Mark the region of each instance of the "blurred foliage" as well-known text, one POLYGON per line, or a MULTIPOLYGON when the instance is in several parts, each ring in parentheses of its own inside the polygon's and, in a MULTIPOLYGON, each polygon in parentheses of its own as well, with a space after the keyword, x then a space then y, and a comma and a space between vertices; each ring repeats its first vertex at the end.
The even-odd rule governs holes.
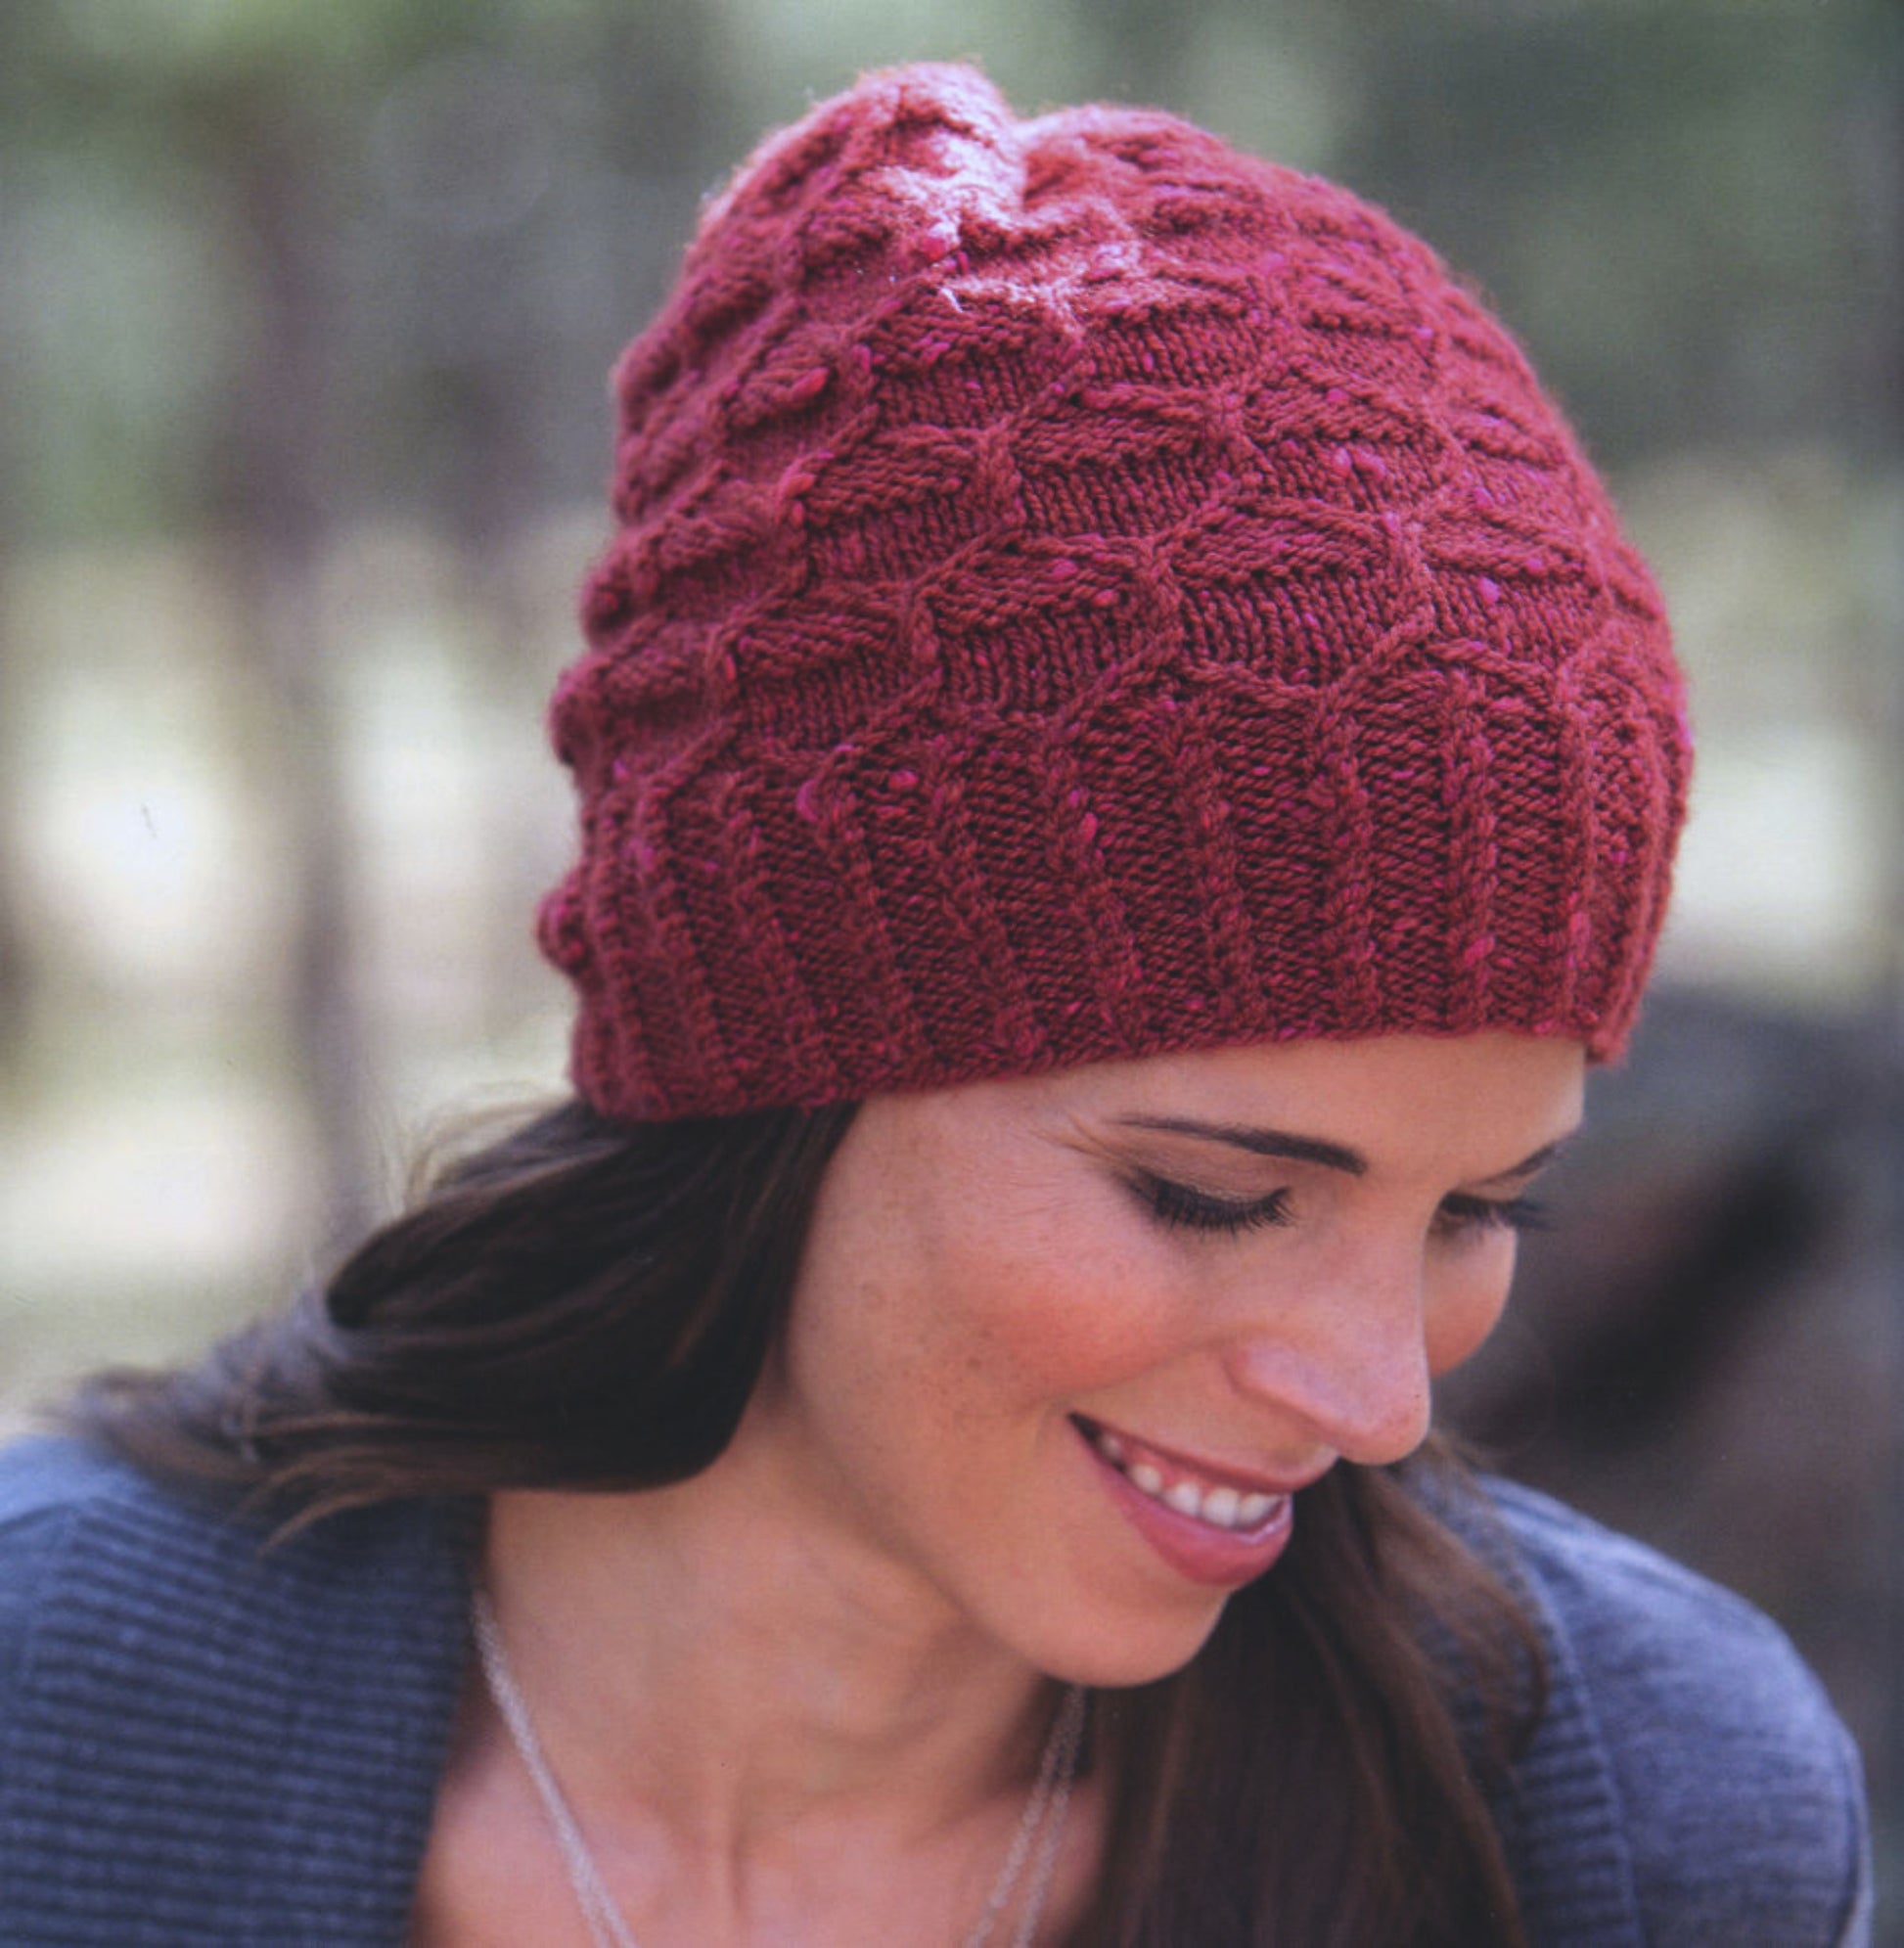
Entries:
POLYGON ((1022 106, 1097 93, 1174 106, 1277 158, 1338 175, 1420 228, 1493 293, 1613 466, 1659 445, 1804 436, 1871 455, 1896 442, 1897 103, 1904 12, 1873 0, 1711 4, 1210 4, 1180 12, 1151 0, 1019 6, 901 0, 801 9, 778 0, 488 0, 452 7, 418 0, 23 0, 0 20, 0 224, 11 268, 0 302, 13 402, 11 519, 29 536, 184 526, 233 514, 224 420, 233 393, 260 385, 261 255, 295 260, 323 356, 326 491, 340 505, 429 509, 468 491, 467 453, 499 389, 538 427, 525 492, 574 498, 593 492, 601 466, 600 376, 618 340, 657 294, 702 193, 774 121, 879 60, 976 53, 1022 106))

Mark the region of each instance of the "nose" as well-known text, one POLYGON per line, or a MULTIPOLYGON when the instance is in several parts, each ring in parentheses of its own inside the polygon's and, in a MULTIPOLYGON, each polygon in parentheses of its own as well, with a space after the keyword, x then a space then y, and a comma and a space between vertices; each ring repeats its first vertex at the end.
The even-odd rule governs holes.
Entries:
POLYGON ((1310 1436, 1351 1462, 1374 1466, 1399 1461, 1415 1450, 1428 1433, 1431 1406, 1430 1368, 1425 1324, 1425 1282, 1421 1251, 1396 1248, 1318 1269, 1316 1278, 1294 1289, 1279 1279, 1275 1290, 1255 1292, 1238 1314, 1222 1350, 1229 1383, 1256 1407, 1301 1422, 1310 1436))

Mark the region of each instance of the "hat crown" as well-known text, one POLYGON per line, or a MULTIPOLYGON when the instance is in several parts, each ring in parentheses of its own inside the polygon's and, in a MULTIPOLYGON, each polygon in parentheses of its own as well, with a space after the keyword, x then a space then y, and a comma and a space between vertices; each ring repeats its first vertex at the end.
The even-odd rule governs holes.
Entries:
POLYGON ((765 143, 705 215, 673 296, 617 368, 616 532, 584 596, 588 650, 558 690, 552 726, 583 799, 583 858, 544 909, 543 942, 580 988, 576 1080, 609 1112, 639 1117, 815 1101, 1167 1048, 1278 1036, 1519 1026, 1612 1052, 1627 1030, 1658 925, 1688 766, 1679 691, 1658 598, 1576 442, 1509 336, 1420 243, 1345 191, 1247 157, 1168 114, 1097 106, 1020 122, 973 70, 924 67, 874 76, 765 143))

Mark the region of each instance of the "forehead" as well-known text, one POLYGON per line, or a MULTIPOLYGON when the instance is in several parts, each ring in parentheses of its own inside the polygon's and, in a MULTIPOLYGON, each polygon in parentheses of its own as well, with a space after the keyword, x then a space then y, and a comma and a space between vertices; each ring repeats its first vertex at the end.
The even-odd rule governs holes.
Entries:
POLYGON ((1578 1125, 1586 1058, 1578 1042, 1503 1031, 1461 1036, 1397 1035, 1339 1041, 1312 1040, 1154 1056, 894 1099, 868 1107, 895 1141, 922 1139, 940 1154, 1002 1151, 1020 1140, 1083 1136, 1094 1141, 1158 1140, 1163 1123, 1239 1131, 1272 1130, 1356 1154, 1373 1173, 1435 1170, 1479 1179, 1502 1173, 1578 1125))
POLYGON ((1055 1092, 1100 1102, 1126 1095, 1194 1095, 1207 1103, 1303 1103, 1325 1112, 1352 1117, 1426 1109, 1459 1097, 1499 1109, 1550 1100, 1558 1093, 1578 1098, 1585 1070, 1585 1050, 1570 1040, 1494 1030, 1460 1036, 1400 1034, 1337 1040, 1321 1038, 1168 1054, 1092 1065, 1049 1078, 1055 1092))

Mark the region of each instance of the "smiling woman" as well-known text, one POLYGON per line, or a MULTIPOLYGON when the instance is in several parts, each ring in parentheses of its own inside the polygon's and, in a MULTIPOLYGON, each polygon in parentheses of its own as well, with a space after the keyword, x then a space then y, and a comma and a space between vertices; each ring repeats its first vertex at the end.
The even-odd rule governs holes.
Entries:
POLYGON ((673 295, 619 367, 614 521, 551 722, 581 800, 578 863, 542 909, 542 945, 577 986, 572 1103, 469 1155, 314 1291, 179 1374, 103 1376, 72 1406, 69 1433, 0 1460, 0 1933, 11 1944, 1085 1944, 1361 1948, 1857 1943, 1869 1929, 1857 1755, 1791 1648, 1745 1605, 1536 1496, 1471 1476, 1429 1433, 1431 1382, 1478 1347, 1502 1312, 1537 1172, 1579 1123, 1584 1070, 1623 1047, 1661 920, 1689 756, 1660 607, 1599 484, 1511 340, 1424 247, 1345 193, 1250 159, 1162 113, 1081 108, 1023 123, 969 69, 876 74, 766 144, 707 210, 673 295))

